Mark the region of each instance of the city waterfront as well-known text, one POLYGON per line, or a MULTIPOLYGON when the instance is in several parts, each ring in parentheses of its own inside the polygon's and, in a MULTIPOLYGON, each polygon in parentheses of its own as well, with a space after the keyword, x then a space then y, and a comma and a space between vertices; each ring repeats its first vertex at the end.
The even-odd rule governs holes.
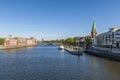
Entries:
POLYGON ((89 55, 85 54, 78 56, 72 55, 67 52, 63 50, 59 50, 57 46, 49 45, 45 46, 41 46, 25 48, 8 50, 0 51, 0 80, 120 80, 120 62, 116 61, 112 61, 107 59, 89 55))

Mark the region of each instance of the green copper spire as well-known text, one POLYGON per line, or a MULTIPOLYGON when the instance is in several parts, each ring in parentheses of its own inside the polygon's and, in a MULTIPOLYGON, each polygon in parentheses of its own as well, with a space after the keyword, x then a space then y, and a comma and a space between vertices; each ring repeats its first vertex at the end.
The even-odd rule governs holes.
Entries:
POLYGON ((95 21, 93 21, 92 29, 91 34, 92 38, 94 38, 97 34, 95 21))

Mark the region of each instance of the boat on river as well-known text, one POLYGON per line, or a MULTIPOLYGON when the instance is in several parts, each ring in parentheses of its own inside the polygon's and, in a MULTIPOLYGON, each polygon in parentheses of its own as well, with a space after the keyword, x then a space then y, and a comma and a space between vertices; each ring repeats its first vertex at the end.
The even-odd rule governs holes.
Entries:
POLYGON ((60 45, 59 48, 60 50, 64 50, 64 46, 62 45, 60 45))

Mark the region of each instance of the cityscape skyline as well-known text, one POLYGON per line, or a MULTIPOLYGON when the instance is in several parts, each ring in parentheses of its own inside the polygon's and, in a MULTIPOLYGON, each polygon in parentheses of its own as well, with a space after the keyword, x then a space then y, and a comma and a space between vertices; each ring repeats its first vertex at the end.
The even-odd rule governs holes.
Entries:
POLYGON ((119 9, 120 5, 120 1, 118 0, 89 0, 91 1, 85 0, 0 0, 0 12, 1 10, 0 17, 0 27, 1 25, 0 33, 0 37, 5 37, 8 35, 18 36, 23 37, 32 37, 30 36, 37 38, 38 40, 42 40, 42 38, 50 40, 53 39, 60 39, 69 37, 84 36, 89 35, 91 32, 93 21, 94 19, 96 24, 98 34, 101 33, 108 31, 109 28, 115 27, 119 27, 120 25, 120 13, 119 9))

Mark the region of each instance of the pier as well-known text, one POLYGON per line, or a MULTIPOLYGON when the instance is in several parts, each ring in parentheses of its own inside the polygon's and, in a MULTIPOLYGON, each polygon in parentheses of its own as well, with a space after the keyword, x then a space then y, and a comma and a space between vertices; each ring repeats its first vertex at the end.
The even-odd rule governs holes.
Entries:
POLYGON ((82 55, 84 51, 85 50, 80 49, 80 47, 72 48, 71 48, 67 46, 66 48, 65 46, 65 50, 73 55, 82 55))

